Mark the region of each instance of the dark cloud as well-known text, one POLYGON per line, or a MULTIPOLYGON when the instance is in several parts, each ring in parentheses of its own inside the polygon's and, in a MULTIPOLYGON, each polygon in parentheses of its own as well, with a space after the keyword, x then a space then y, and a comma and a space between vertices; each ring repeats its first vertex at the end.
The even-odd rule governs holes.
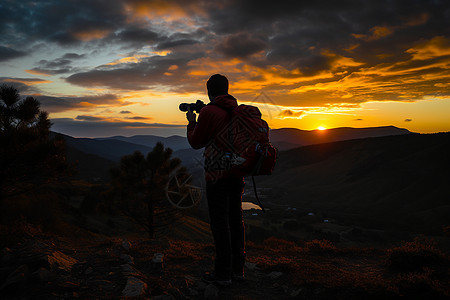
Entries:
POLYGON ((134 116, 132 117, 126 117, 126 119, 135 120, 149 120, 154 119, 150 117, 134 116))
POLYGON ((66 53, 63 57, 52 60, 41 60, 37 63, 38 67, 33 68, 29 70, 30 73, 50 75, 64 74, 76 72, 77 68, 72 68, 73 59, 77 60, 85 56, 83 55, 77 55, 73 53, 66 53))
POLYGON ((186 126, 184 125, 156 123, 134 122, 108 121, 96 120, 92 121, 86 120, 77 120, 70 118, 54 118, 50 121, 53 123, 52 130, 53 131, 76 137, 96 137, 116 135, 125 135, 127 136, 139 134, 150 134, 162 136, 179 135, 185 135, 186 126))
POLYGON ((76 120, 89 121, 101 121, 105 119, 101 117, 90 116, 88 115, 80 115, 75 118, 76 120))
POLYGON ((79 44, 83 42, 94 34, 98 34, 101 32, 111 32, 127 22, 124 6, 124 1, 113 1, 106 3, 103 1, 79 0, 55 1, 39 1, 20 4, 13 0, 3 0, 0 12, 0 35, 4 40, 22 45, 38 40, 53 41, 64 46, 79 44))
POLYGON ((412 122, 413 120, 409 118, 408 118, 403 121, 405 122, 412 122))
POLYGON ((61 58, 64 59, 75 60, 84 58, 87 56, 84 54, 71 53, 67 53, 61 58))
POLYGON ((48 36, 47 39, 52 42, 55 42, 63 46, 72 46, 75 44, 80 43, 80 40, 77 38, 72 34, 68 32, 57 32, 48 36))
POLYGON ((198 40, 190 39, 176 39, 172 40, 169 40, 162 42, 157 45, 157 49, 159 50, 163 50, 176 48, 182 46, 193 45, 199 43, 199 41, 198 40))
POLYGON ((303 111, 284 110, 279 113, 280 118, 281 117, 300 117, 303 113, 303 111))
POLYGON ((291 90, 298 90, 302 100, 311 104, 389 100, 400 101, 419 100, 426 96, 448 96, 448 71, 450 31, 450 6, 448 1, 438 0, 379 0, 306 1, 288 0, 280 2, 269 0, 223 1, 191 0, 150 1, 144 0, 123 0, 119 1, 83 0, 19 2, 11 0, 3 0, 0 12, 0 45, 0 60, 23 56, 28 46, 38 42, 70 46, 70 52, 55 60, 48 59, 30 70, 38 73, 51 75, 66 74, 68 83, 86 87, 107 87, 116 89, 133 90, 152 88, 164 90, 204 92, 204 85, 198 82, 199 78, 189 74, 198 65, 203 71, 221 67, 220 59, 236 57, 244 61, 229 74, 234 81, 243 80, 277 92, 279 104, 296 103, 298 98, 289 94, 291 90), (93 66, 89 69, 77 69, 74 61, 85 57, 74 50, 79 46, 85 51, 96 49, 103 52, 127 49, 129 53, 148 53, 154 50, 170 50, 170 55, 149 57, 138 62, 117 64, 112 66, 93 66), (326 91, 323 87, 328 83, 335 87, 345 82, 346 91, 326 91), (265 78, 300 79, 296 82, 265 82, 265 78), (259 68, 253 72, 242 65, 259 68), (313 78, 324 73, 328 75, 319 79, 313 78), (306 84, 311 87, 305 91, 300 91, 306 84), (198 63, 199 58, 205 58, 205 64, 198 63))
POLYGON ((118 106, 128 105, 129 103, 121 101, 117 95, 109 94, 105 94, 101 95, 91 96, 69 97, 62 97, 40 96, 36 97, 40 102, 44 110, 53 113, 66 111, 74 109, 83 110, 89 110, 96 107, 105 105, 118 106))
POLYGON ((46 68, 55 68, 69 65, 71 62, 71 60, 65 59, 58 59, 53 61, 41 60, 39 63, 40 65, 46 68))
POLYGON ((144 28, 135 27, 133 28, 127 28, 119 32, 116 36, 119 39, 123 42, 130 43, 135 45, 139 45, 152 44, 157 41, 161 38, 159 34, 157 32, 149 30, 150 29, 144 28))
POLYGON ((28 55, 25 52, 16 50, 11 48, 2 46, 0 44, 0 61, 5 61, 21 57, 28 55))
POLYGON ((124 114, 130 114, 133 112, 129 111, 122 111, 119 113, 124 114))
POLYGON ((34 83, 45 83, 46 81, 42 79, 26 78, 16 78, 0 77, 0 85, 5 85, 12 86, 17 89, 20 93, 21 94, 41 94, 42 92, 40 89, 32 85, 34 83))
POLYGON ((204 55, 203 53, 197 52, 183 55, 174 54, 170 54, 166 56, 154 56, 142 59, 140 63, 127 63, 111 66, 105 66, 86 72, 77 73, 66 78, 66 81, 73 84, 90 87, 106 87, 118 89, 130 89, 139 90, 153 88, 169 87, 174 91, 180 89, 185 92, 194 87, 186 74, 190 68, 188 62, 204 55), (175 74, 171 75, 166 74, 173 65, 177 67, 175 74), (183 81, 188 81, 184 85, 183 81))
POLYGON ((218 51, 230 57, 245 58, 259 52, 263 50, 267 47, 266 43, 260 39, 253 37, 247 33, 237 33, 239 34, 232 35, 225 38, 216 48, 218 51))

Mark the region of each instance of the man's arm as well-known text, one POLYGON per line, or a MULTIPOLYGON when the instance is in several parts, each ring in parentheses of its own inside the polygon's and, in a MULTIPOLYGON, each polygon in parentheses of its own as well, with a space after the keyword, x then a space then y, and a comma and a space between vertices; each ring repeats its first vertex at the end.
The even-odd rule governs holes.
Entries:
POLYGON ((202 113, 199 114, 198 121, 196 121, 196 115, 189 109, 186 115, 189 122, 187 126, 187 135, 188 141, 192 148, 199 149, 205 147, 210 140, 212 139, 214 126, 210 117, 210 114, 208 114, 206 107, 202 109, 202 113))

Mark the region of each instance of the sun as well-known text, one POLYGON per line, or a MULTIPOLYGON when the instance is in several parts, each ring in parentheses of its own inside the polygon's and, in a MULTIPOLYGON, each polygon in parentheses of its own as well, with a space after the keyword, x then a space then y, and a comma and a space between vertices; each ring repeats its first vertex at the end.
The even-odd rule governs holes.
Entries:
POLYGON ((326 130, 327 128, 323 126, 320 126, 316 129, 323 131, 321 130, 326 130))

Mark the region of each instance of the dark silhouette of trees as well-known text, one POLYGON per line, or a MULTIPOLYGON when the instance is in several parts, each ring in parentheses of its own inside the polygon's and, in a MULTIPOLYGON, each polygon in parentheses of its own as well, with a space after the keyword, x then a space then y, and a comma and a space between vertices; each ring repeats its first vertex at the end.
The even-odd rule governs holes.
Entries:
POLYGON ((133 154, 122 157, 120 162, 120 166, 111 170, 112 184, 118 202, 117 205, 122 213, 128 216, 137 224, 144 228, 148 233, 149 238, 153 238, 156 232, 164 231, 168 227, 179 219, 182 214, 180 210, 175 209, 166 199, 166 191, 170 176, 176 172, 180 180, 185 180, 189 178, 189 175, 184 167, 181 167, 181 161, 177 158, 171 158, 173 150, 169 148, 164 148, 163 144, 158 142, 146 158, 141 152, 137 151, 133 154))
POLYGON ((0 89, 0 200, 29 191, 58 177, 66 169, 64 141, 50 138, 50 131, 51 123, 46 112, 40 110, 40 103, 34 98, 29 96, 24 99, 20 97, 18 90, 11 86, 3 85, 0 89))

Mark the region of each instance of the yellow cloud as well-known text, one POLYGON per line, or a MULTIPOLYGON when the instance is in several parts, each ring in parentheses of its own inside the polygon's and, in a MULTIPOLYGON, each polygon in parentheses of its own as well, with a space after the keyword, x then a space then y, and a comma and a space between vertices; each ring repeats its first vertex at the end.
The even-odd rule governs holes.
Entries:
POLYGON ((153 19, 157 18, 162 19, 167 22, 173 22, 181 19, 185 22, 193 22, 191 15, 205 16, 204 10, 194 2, 192 3, 183 2, 182 5, 172 1, 162 0, 136 0, 126 4, 125 8, 131 21, 135 20, 137 18, 153 19))
POLYGON ((136 53, 136 55, 128 57, 124 57, 107 64, 105 65, 112 66, 124 63, 137 63, 141 62, 143 58, 149 57, 149 55, 137 55, 136 53))
POLYGON ((368 41, 378 40, 379 39, 388 36, 392 34, 394 30, 393 29, 386 26, 376 26, 372 28, 371 28, 369 34, 353 34, 354 37, 358 39, 362 39, 368 41))
POLYGON ((7 78, 9 79, 5 79, 4 82, 13 82, 22 83, 26 85, 31 85, 47 83, 52 83, 53 81, 38 79, 31 79, 11 78, 7 78))
POLYGON ((405 52, 412 54, 414 60, 424 60, 431 59, 436 57, 450 55, 450 40, 442 36, 438 36, 426 42, 409 49, 405 52))
POLYGON ((42 71, 37 70, 33 70, 32 69, 28 70, 25 70, 25 72, 26 72, 33 75, 44 76, 49 76, 51 75, 47 73, 42 71))

